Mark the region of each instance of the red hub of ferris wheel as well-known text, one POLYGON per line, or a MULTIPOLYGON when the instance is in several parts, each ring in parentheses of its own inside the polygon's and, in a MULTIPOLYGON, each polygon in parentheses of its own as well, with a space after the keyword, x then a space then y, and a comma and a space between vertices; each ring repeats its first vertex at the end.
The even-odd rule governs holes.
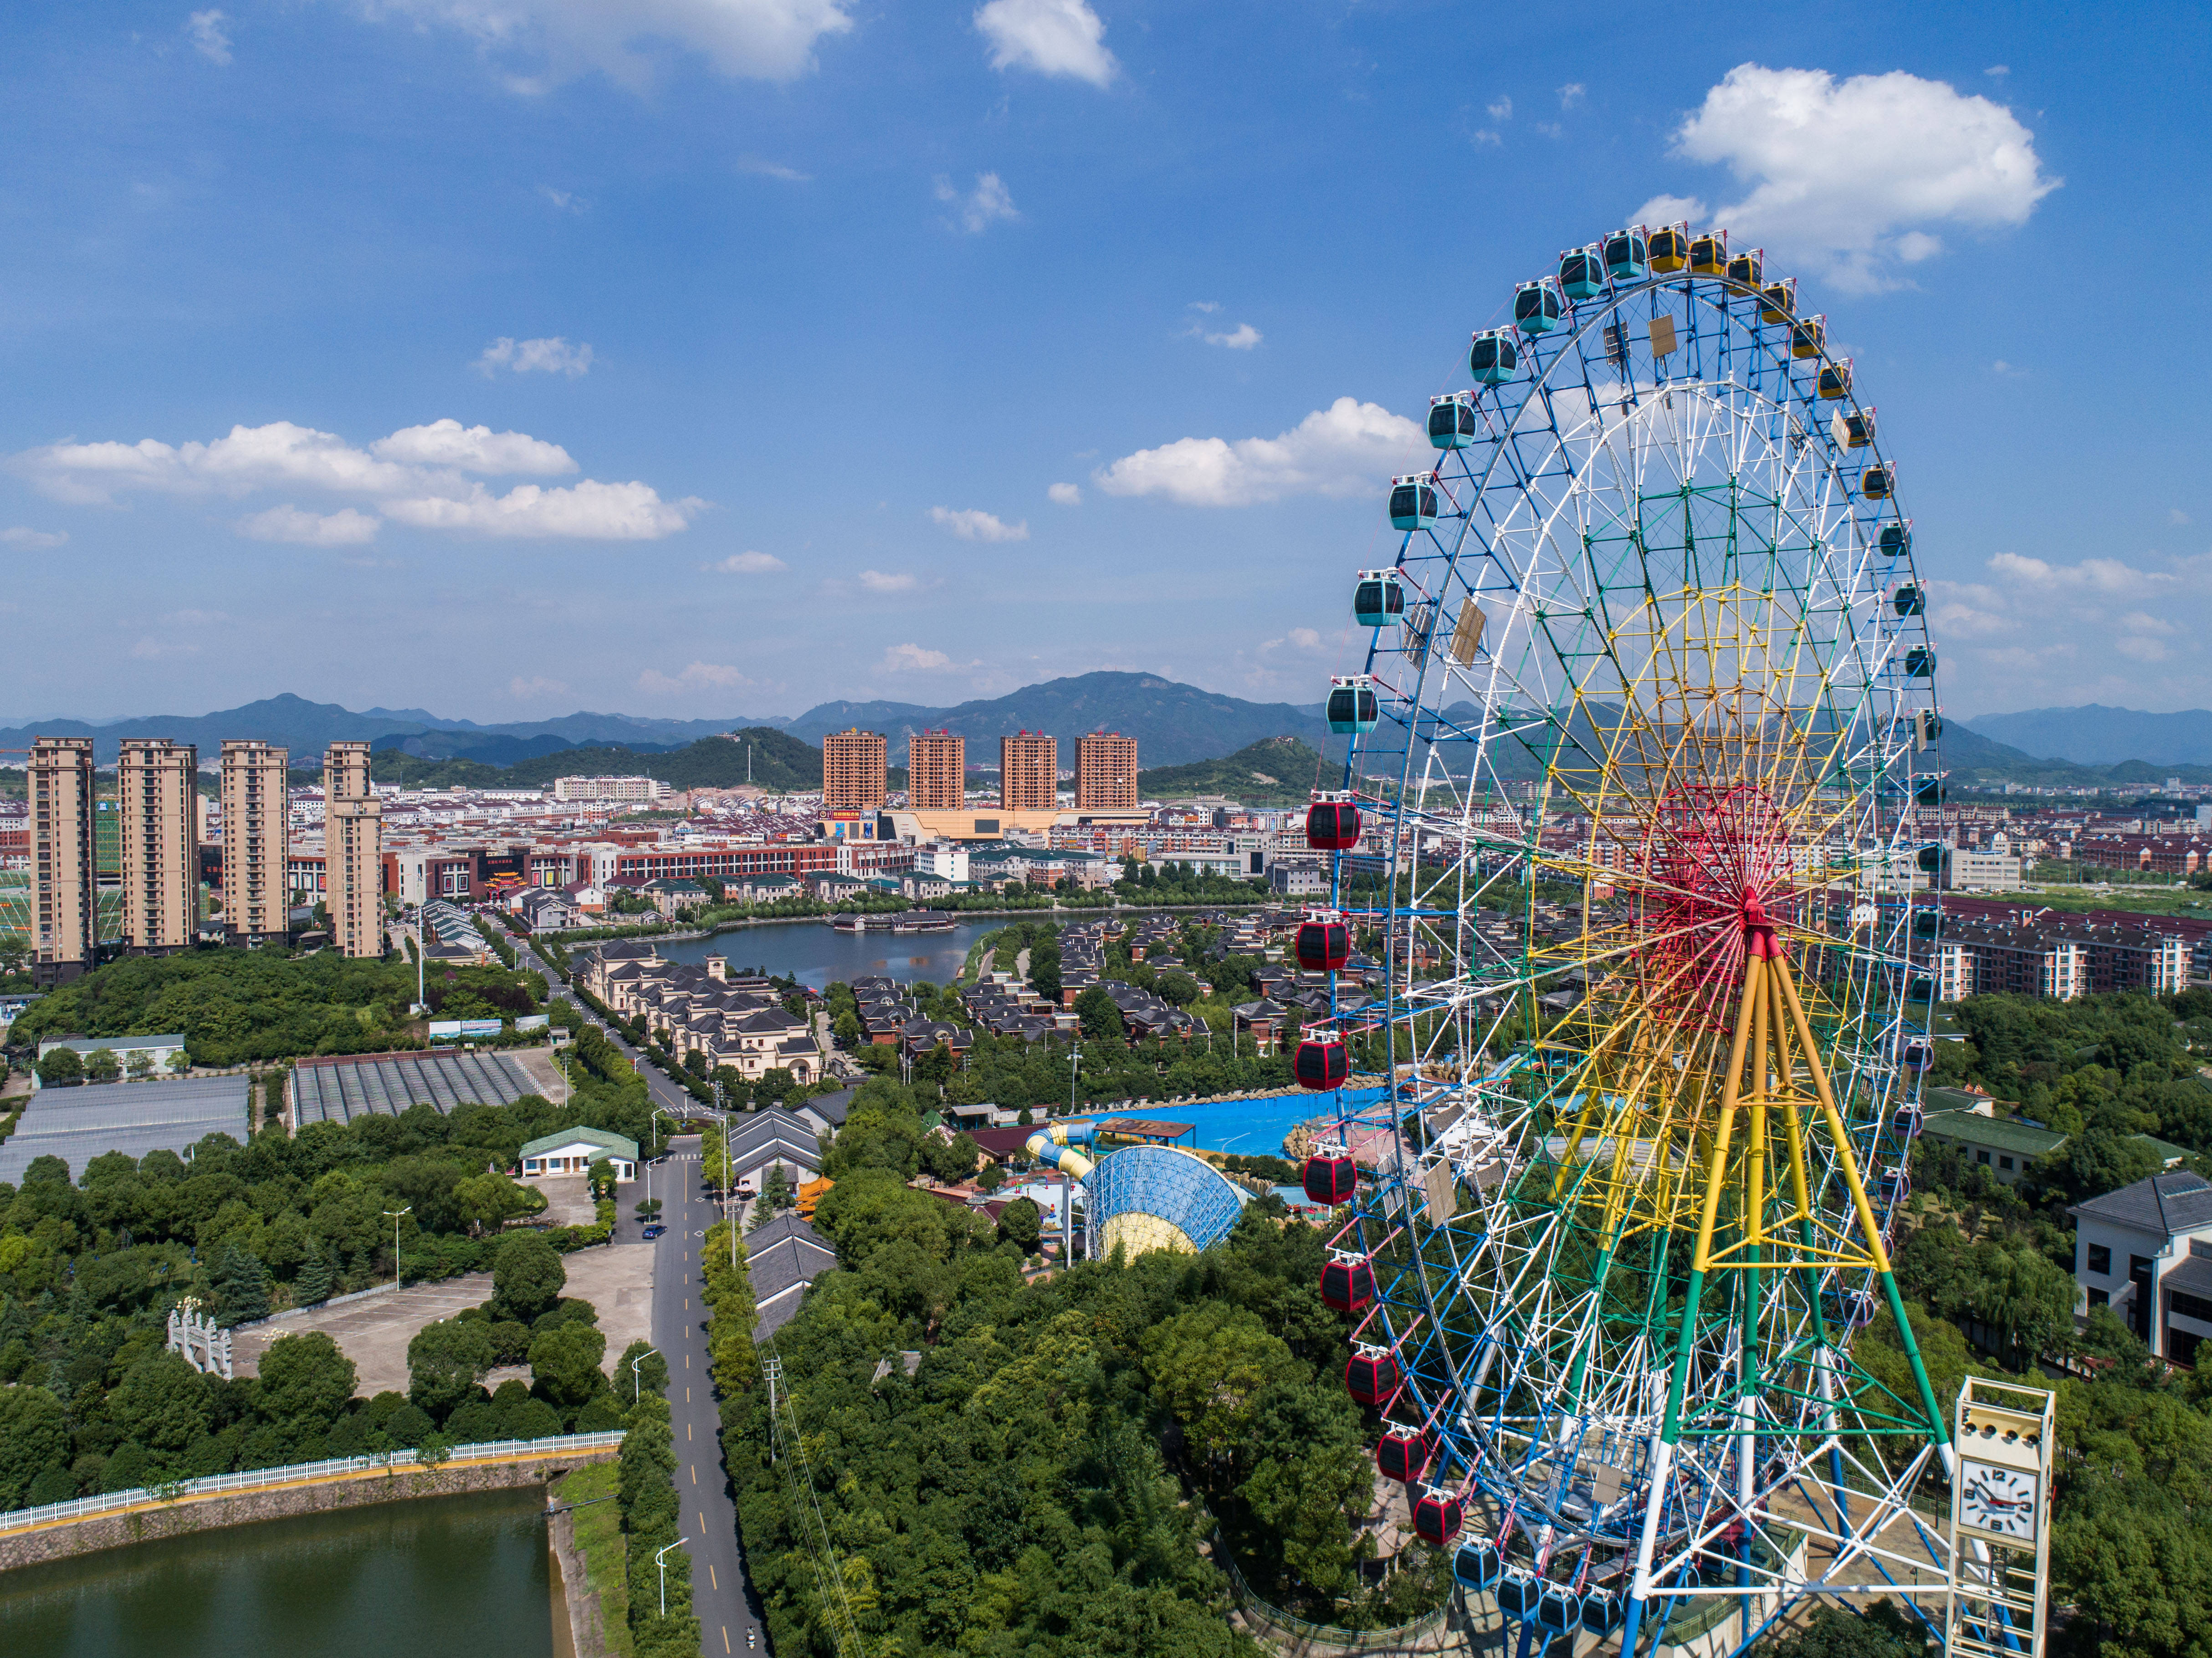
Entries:
POLYGON ((1686 785, 1663 796, 1646 825, 1634 926, 1644 941, 1637 955, 1648 1002, 1680 1023, 1683 1031, 1730 1029, 1747 957, 1775 954, 1774 927, 1789 921, 1796 905, 1787 820, 1769 796, 1753 784, 1686 785))

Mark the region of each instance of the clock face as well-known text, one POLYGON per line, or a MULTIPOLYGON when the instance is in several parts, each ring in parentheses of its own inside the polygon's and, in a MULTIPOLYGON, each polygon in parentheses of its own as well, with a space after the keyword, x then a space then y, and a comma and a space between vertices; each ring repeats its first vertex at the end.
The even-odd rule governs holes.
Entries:
POLYGON ((2026 1543, 2034 1540, 2039 1508, 2037 1482, 2033 1475, 2025 1472, 1962 1459, 1960 1467, 1960 1523, 2011 1540, 2026 1543))

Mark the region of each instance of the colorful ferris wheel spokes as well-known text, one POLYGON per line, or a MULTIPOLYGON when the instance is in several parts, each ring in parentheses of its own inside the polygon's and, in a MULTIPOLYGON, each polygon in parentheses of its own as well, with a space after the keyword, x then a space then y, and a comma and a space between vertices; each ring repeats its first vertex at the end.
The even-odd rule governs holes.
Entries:
POLYGON ((1930 647, 1891 461, 1792 285, 1687 226, 1615 233, 1516 295, 1514 327, 1477 333, 1467 364, 1475 386, 1431 404, 1435 469, 1395 480, 1389 512, 1405 539, 1395 566, 1358 573, 1353 613, 1376 633, 1366 669, 1332 689, 1331 726, 1352 738, 1345 791, 1316 803, 1316 841, 1335 856, 1334 913, 1380 938, 1386 993, 1349 1016, 1388 1042, 1392 1084, 1380 1106, 1344 1109, 1313 1169, 1318 1195, 1350 1200, 1324 1292, 1358 1318, 1348 1386, 1383 1417, 1378 1464, 1413 1489, 1416 1528, 1452 1552, 1459 1580, 1537 1631, 1674 1635, 1741 1612, 1742 1637, 1797 1596, 1888 1582, 1908 1598, 1942 1592, 1949 1563, 1911 1499, 1948 1467, 1948 1439, 1890 1277, 1887 1242, 1918 1114, 1936 913, 1911 899, 1916 856, 1942 804, 1930 647), (1852 1336, 1886 1309, 1900 1365, 1853 1356, 1852 1336), (1373 825, 1347 841, 1341 816, 1365 801, 1373 825))

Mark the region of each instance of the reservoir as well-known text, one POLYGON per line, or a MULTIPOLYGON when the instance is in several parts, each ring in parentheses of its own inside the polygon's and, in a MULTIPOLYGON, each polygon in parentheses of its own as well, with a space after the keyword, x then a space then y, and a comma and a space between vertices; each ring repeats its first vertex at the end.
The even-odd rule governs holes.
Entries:
MULTIPOLYGON (((733 974, 757 969, 771 975, 788 976, 819 992, 830 983, 872 975, 945 984, 957 973, 975 940, 1015 920, 1030 919, 1027 914, 961 920, 948 932, 894 934, 888 931, 840 932, 819 919, 741 926, 708 938, 656 944, 662 958, 695 963, 711 955, 725 956, 733 974)), ((1051 919, 1050 911, 1038 911, 1035 919, 1051 919)))
POLYGON ((549 1548, 542 1488, 534 1487, 377 1505, 229 1527, 0 1573, 0 1651, 11 1658, 253 1658, 254 1655, 305 1654, 326 1658, 550 1658, 555 1650, 549 1548))

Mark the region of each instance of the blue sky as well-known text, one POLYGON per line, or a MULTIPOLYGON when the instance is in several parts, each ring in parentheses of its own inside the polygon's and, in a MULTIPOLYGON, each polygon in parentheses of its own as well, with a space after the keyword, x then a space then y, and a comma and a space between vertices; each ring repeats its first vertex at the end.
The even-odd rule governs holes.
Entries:
POLYGON ((1143 669, 1260 700, 1313 701, 1352 658, 1343 618, 1350 573, 1386 555, 1380 489, 1427 394, 1455 384, 1468 330, 1501 319, 1513 285, 1664 196, 1732 213, 1827 313, 1902 467, 1954 714, 2095 701, 2156 709, 2210 706, 2206 349, 2177 302, 2208 260, 2208 145, 2191 71, 2209 58, 2202 9, 1698 9, 1008 0, 931 7, 817 0, 228 0, 15 9, 0 93, 0 539, 15 673, 3 715, 200 711, 278 691, 508 720, 589 708, 691 717, 791 713, 834 695, 945 703, 1096 667, 1143 669))

